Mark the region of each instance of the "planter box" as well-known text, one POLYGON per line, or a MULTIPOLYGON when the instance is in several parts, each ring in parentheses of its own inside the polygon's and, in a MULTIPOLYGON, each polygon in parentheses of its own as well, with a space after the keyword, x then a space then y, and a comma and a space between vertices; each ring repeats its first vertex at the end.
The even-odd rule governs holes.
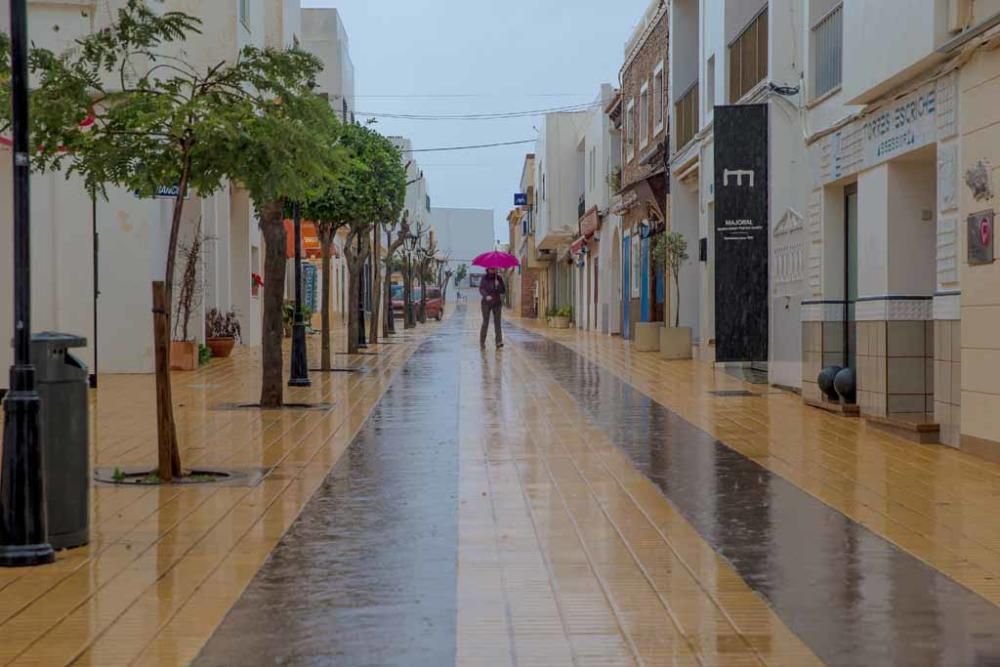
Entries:
POLYGON ((659 337, 660 343, 660 353, 663 358, 675 360, 686 359, 692 359, 692 329, 689 327, 664 327, 660 329, 659 337))
POLYGON ((660 348, 660 338, 659 333, 663 326, 662 322, 640 322, 636 324, 635 333, 635 337, 633 345, 634 350, 640 352, 657 352, 660 348))
POLYGON ((235 338, 231 337, 222 337, 218 338, 206 338, 206 344, 211 350, 214 358, 228 358, 231 354, 235 344, 235 338))
POLYGON ((552 328, 559 329, 568 329, 570 326, 570 318, 566 317, 561 317, 557 316, 550 319, 552 328))
POLYGON ((170 349, 170 367, 172 370, 191 371, 198 369, 199 364, 198 344, 196 342, 182 341, 172 341, 170 349))

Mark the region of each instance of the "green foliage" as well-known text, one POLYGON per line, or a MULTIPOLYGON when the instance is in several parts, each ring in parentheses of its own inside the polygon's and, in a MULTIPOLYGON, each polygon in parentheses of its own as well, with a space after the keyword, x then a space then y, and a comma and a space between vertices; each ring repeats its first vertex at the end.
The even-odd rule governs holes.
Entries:
MULTIPOLYGON (((283 307, 283 323, 286 327, 290 327, 294 324, 295 312, 294 302, 290 301, 286 301, 283 307)), ((308 306, 302 306, 301 310, 303 319, 307 323, 309 322, 312 316, 313 312, 308 306)))
POLYGON ((468 266, 464 263, 459 265, 454 275, 456 286, 459 286, 462 282, 468 275, 468 266))
POLYGON ((651 254, 655 265, 663 268, 672 274, 676 274, 684 263, 689 259, 687 251, 687 241, 680 232, 667 232, 659 235, 653 246, 651 254))
POLYGON ((241 181, 258 197, 273 197, 275 193, 300 194, 317 172, 329 170, 327 149, 336 139, 336 135, 317 138, 312 121, 321 117, 324 133, 337 123, 331 109, 310 91, 321 64, 315 57, 297 50, 280 51, 245 47, 235 62, 222 62, 201 71, 171 54, 188 36, 200 32, 200 19, 177 12, 154 13, 142 0, 131 0, 116 13, 114 26, 77 40, 76 48, 59 57, 43 49, 32 49, 29 65, 39 81, 32 99, 33 142, 41 149, 33 162, 41 170, 65 168, 82 176, 90 193, 102 193, 108 183, 151 197, 158 187, 178 184, 186 174, 189 186, 204 196, 218 190, 226 178, 241 181), (91 115, 95 122, 83 132, 79 124, 91 115), (307 151, 305 134, 311 143, 307 151))
POLYGON ((10 59, 10 50, 11 46, 9 37, 0 30, 0 132, 6 132, 9 126, 11 109, 11 87, 10 80, 11 76, 10 59))
POLYGON ((406 174, 397 149, 390 141, 370 128, 350 123, 342 128, 339 145, 344 152, 345 168, 337 180, 305 200, 304 212, 305 216, 332 230, 348 226, 354 234, 365 233, 375 222, 398 221, 403 207, 406 188, 406 174))
POLYGON ((199 366, 207 364, 213 358, 212 352, 210 348, 203 344, 199 344, 199 366))
POLYGON ((126 477, 125 473, 121 468, 116 466, 113 472, 112 479, 117 483, 121 483, 125 481, 126 477))
POLYGON ((679 326, 679 296, 680 292, 679 275, 681 267, 689 258, 687 251, 687 241, 680 232, 667 232, 660 235, 655 242, 651 251, 651 256, 655 266, 661 267, 672 275, 678 297, 678 301, 675 311, 675 326, 679 326))

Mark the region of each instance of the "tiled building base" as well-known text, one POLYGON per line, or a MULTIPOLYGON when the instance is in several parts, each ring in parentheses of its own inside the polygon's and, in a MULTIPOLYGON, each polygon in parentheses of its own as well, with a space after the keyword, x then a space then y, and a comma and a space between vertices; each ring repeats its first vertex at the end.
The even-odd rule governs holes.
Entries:
POLYGON ((987 460, 996 463, 1000 463, 1000 442, 985 439, 963 434, 960 437, 960 446, 962 450, 967 453, 987 460))

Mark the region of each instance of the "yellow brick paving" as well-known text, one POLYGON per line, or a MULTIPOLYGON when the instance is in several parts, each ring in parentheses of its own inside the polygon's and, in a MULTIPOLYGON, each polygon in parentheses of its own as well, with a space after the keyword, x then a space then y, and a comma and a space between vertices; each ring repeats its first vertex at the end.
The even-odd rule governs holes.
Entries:
MULTIPOLYGON (((460 442, 457 655, 461 665, 764 664, 809 665, 819 661, 579 409, 566 391, 517 345, 479 357, 470 316, 463 355, 460 442)), ((187 466, 276 467, 257 487, 94 488, 92 545, 61 555, 53 567, 0 571, 0 664, 186 664, 193 659, 332 468, 421 336, 417 335, 375 357, 354 358, 376 369, 369 374, 314 376, 314 388, 288 391, 291 400, 336 402, 332 410, 270 413, 212 411, 213 404, 255 400, 259 359, 251 352, 175 378, 179 430, 187 466)), ((992 519, 1000 508, 1000 467, 950 450, 913 445, 850 421, 804 407, 797 397, 758 386, 758 398, 713 398, 707 391, 748 386, 702 363, 661 361, 654 355, 633 353, 620 338, 539 329, 622 378, 709 433, 994 602, 1000 601, 1000 529, 992 519)), ((94 462, 101 466, 147 465, 156 458, 150 377, 106 377, 94 406, 94 462)))
POLYGON ((519 324, 561 343, 609 371, 695 425, 993 603, 1000 605, 1000 504, 1000 466, 940 445, 917 445, 866 426, 863 420, 839 417, 803 405, 799 396, 772 388, 749 385, 707 364, 688 361, 668 362, 654 354, 633 352, 626 340, 589 333, 551 330, 527 320, 519 324), (708 395, 709 390, 748 389, 762 395, 752 398, 721 398, 708 395))
MULTIPOLYGON (((256 488, 194 486, 153 488, 95 487, 92 498, 92 541, 88 547, 61 553, 55 565, 27 570, 0 570, 0 664, 186 664, 193 659, 346 448, 419 339, 411 336, 405 344, 381 347, 379 357, 337 357, 334 363, 363 362, 374 369, 370 374, 313 374, 313 388, 287 390, 287 401, 334 403, 329 411, 214 411, 209 408, 224 403, 256 401, 260 357, 247 351, 192 373, 174 375, 179 437, 186 466, 271 467, 275 470, 256 488)), ((150 376, 108 376, 92 404, 93 460, 97 466, 142 466, 155 461, 154 406, 150 376)))
POLYGON ((816 658, 669 504, 660 493, 588 419, 559 384, 541 370, 530 355, 514 344, 499 354, 489 351, 465 360, 462 379, 458 642, 458 664, 510 665, 661 665, 820 664, 816 658))

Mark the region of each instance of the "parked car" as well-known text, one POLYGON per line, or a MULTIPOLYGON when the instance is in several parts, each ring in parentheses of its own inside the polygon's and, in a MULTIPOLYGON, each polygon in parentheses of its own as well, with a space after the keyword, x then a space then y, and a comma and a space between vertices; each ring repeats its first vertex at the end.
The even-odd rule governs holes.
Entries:
MULTIPOLYGON (((427 287, 426 317, 439 321, 442 319, 444 307, 441 291, 439 287, 427 287)), ((402 317, 404 310, 404 298, 403 285, 394 285, 391 289, 391 304, 394 317, 402 317)), ((414 287, 411 296, 415 313, 418 312, 421 298, 421 291, 419 287, 414 287)))

